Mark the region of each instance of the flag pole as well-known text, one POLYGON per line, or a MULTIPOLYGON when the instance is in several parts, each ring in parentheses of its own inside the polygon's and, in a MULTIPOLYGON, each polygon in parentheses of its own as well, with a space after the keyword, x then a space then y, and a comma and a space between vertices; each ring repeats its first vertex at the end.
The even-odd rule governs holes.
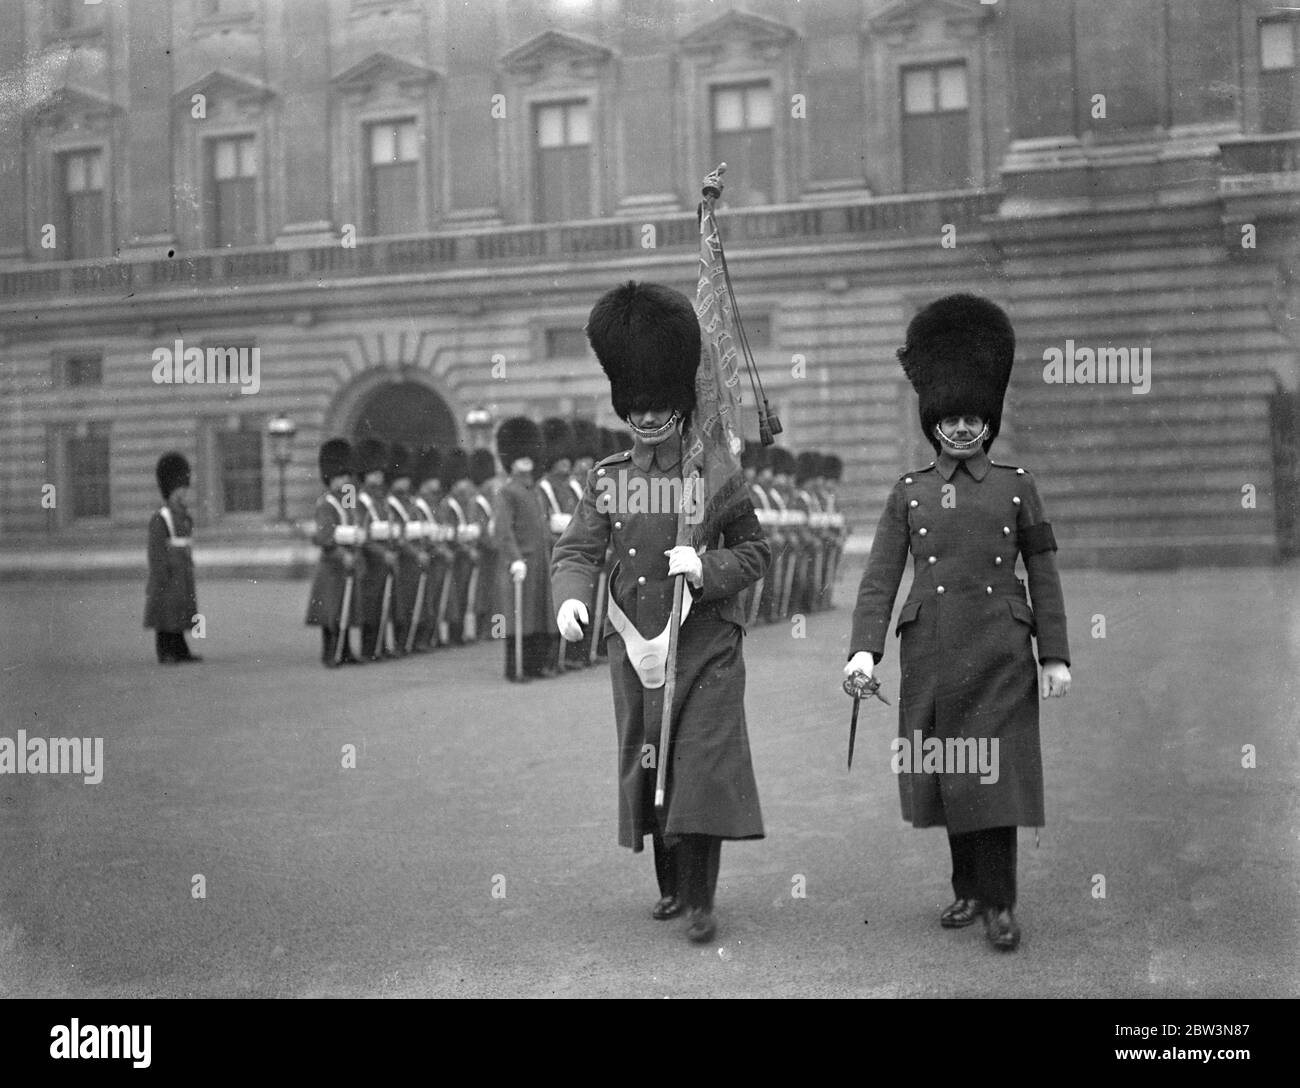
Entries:
MULTIPOLYGON (((670 620, 659 746, 657 754, 656 779, 654 806, 661 814, 666 804, 666 782, 671 749, 673 710, 676 686, 676 668, 683 599, 684 574, 673 577, 673 602, 670 620)), ((703 232, 707 222, 711 221, 714 201, 721 195, 721 175, 726 168, 724 163, 705 179, 702 190, 702 199, 700 207, 700 227, 703 232)), ((676 539, 678 545, 689 542, 690 533, 683 516, 683 510, 679 509, 676 539)), ((683 490, 683 507, 688 498, 699 501, 700 497, 693 492, 699 484, 699 477, 694 476, 683 490)))

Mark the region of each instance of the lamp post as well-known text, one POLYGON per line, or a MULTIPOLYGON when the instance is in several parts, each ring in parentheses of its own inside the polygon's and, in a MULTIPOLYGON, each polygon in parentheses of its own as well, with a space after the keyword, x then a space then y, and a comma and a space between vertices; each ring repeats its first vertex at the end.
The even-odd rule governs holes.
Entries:
POLYGON ((465 424, 469 432, 471 441, 471 449, 475 450, 485 448, 490 448, 493 425, 493 417, 491 412, 480 405, 473 408, 468 411, 465 418, 465 424))
POLYGON ((285 474, 291 459, 291 445, 297 429, 295 424, 281 412, 268 423, 267 431, 272 447, 272 455, 279 469, 279 521, 283 523, 288 521, 286 505, 285 474))

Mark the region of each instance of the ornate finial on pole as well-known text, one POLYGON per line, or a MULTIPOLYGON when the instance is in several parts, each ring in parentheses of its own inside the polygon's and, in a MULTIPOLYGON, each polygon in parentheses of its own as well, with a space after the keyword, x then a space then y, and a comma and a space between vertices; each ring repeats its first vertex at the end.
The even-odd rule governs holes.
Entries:
POLYGON ((703 182, 703 195, 717 200, 720 196, 723 188, 722 177, 726 170, 726 163, 722 162, 707 175, 703 182))

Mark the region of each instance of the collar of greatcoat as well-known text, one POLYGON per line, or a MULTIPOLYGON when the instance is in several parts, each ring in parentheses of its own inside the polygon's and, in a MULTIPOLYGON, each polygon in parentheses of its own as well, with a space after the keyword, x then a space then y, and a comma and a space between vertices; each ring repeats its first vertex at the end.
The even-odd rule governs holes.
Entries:
POLYGON ((985 450, 981 450, 965 461, 952 457, 945 451, 941 452, 936 464, 939 472, 946 480, 950 480, 958 467, 964 464, 971 476, 978 482, 982 482, 990 469, 991 463, 985 450))
POLYGON ((655 446, 648 446, 635 439, 631 457, 634 464, 644 472, 649 472, 652 463, 657 463, 661 472, 667 473, 679 466, 681 459, 681 438, 679 432, 674 431, 661 443, 655 446))

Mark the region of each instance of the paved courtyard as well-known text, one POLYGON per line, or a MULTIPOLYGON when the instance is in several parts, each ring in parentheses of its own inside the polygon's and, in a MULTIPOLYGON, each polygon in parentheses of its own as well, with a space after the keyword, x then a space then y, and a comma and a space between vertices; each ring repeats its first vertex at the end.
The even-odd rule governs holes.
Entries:
MULTIPOLYGON (((651 859, 617 847, 611 694, 604 667, 521 688, 502 682, 500 645, 481 644, 384 665, 327 672, 317 664, 319 633, 302 625, 305 582, 199 579, 203 666, 163 669, 152 662, 152 634, 140 628, 143 586, 127 581, 0 585, 0 734, 104 738, 103 781, 45 774, 0 776, 0 996, 1300 996, 1300 577, 1290 568, 1064 575, 1074 657, 1071 696, 1042 705, 1048 827, 1020 832, 1022 950, 1008 957, 989 950, 979 929, 942 931, 936 914, 951 899, 944 834, 903 825, 889 758, 896 710, 864 703, 853 771, 844 771, 849 702, 838 688, 860 559, 839 588, 840 608, 795 625, 756 628, 746 639, 749 726, 768 839, 723 846, 716 945, 689 945, 679 923, 649 920, 655 889, 651 859), (1256 766, 1243 768, 1243 746, 1252 744, 1256 766)), ((895 641, 880 672, 890 699, 898 693, 895 641)))

